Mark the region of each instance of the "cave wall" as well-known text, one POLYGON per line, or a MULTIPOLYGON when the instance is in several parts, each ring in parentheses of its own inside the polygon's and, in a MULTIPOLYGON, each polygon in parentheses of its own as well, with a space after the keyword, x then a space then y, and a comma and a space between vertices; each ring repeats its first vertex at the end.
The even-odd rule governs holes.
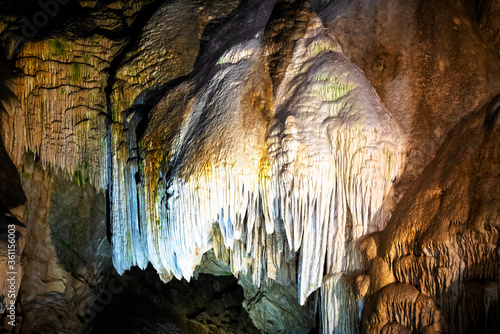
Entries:
MULTIPOLYGON (((234 275, 243 289, 243 313, 261 333, 308 333, 313 327, 326 333, 369 333, 498 332, 499 305, 499 126, 500 58, 500 5, 495 0, 473 1, 343 1, 148 1, 132 0, 53 2, 52 14, 29 35, 25 23, 44 9, 33 0, 21 4, 0 0, 0 81, 1 119, 0 160, 2 242, 7 239, 8 225, 16 225, 17 327, 11 327, 4 312, 3 331, 30 333, 88 332, 92 326, 104 326, 102 317, 94 322, 95 305, 116 269, 120 275, 134 267, 148 268, 148 281, 153 267, 163 281, 196 280, 200 274, 234 275)), ((134 324, 171 322, 186 332, 240 331, 216 319, 224 315, 205 313, 192 319, 143 316, 134 324)), ((2 270, 0 288, 5 299, 8 254, 1 250, 2 270)), ((189 312, 175 297, 158 303, 179 302, 178 313, 189 312)), ((131 285, 129 293, 152 290, 140 285, 131 285)), ((233 313, 225 321, 235 321, 239 313, 233 313)))

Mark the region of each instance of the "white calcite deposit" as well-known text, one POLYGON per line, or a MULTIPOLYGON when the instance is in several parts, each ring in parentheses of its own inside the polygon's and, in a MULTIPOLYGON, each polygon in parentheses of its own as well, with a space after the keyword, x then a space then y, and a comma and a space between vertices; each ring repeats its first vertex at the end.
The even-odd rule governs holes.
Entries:
MULTIPOLYGON (((73 261, 80 245, 89 258, 106 258, 105 223, 94 212, 109 216, 113 265, 121 275, 135 265, 143 270, 151 263, 163 281, 195 277, 202 273, 236 276, 244 292, 243 306, 260 332, 307 332, 320 319, 323 333, 500 332, 498 318, 500 289, 498 141, 499 70, 494 29, 498 24, 498 9, 489 2, 471 11, 462 2, 332 1, 255 0, 239 1, 129 1, 123 2, 76 1, 72 25, 61 16, 16 50, 4 40, 22 24, 21 16, 0 13, 0 44, 6 46, 8 63, 0 56, 0 149, 1 172, 17 168, 17 172, 0 173, 4 189, 25 188, 27 211, 6 192, 0 192, 9 204, 0 220, 20 219, 18 249, 27 249, 16 258, 22 278, 19 308, 23 310, 23 328, 32 332, 47 321, 57 323, 55 333, 70 321, 80 327, 87 318, 74 310, 93 300, 90 292, 99 289, 101 271, 88 264, 82 272, 73 261), (82 232, 69 238, 60 231, 79 227, 82 232), (90 208, 80 197, 87 194, 92 200, 90 208)), ((0 265, 7 266, 7 244, 0 242, 0 265)), ((4 278, 3 290, 11 289, 4 278)))
MULTIPOLYGON (((286 264, 298 257, 298 301, 303 304, 311 293, 320 288, 325 275, 341 275, 360 268, 355 255, 355 243, 362 235, 383 229, 391 213, 383 204, 402 165, 402 139, 398 127, 361 71, 345 57, 335 39, 327 34, 319 19, 313 17, 304 37, 296 43, 292 58, 273 100, 269 77, 262 59, 263 45, 262 33, 258 32, 248 41, 234 45, 219 58, 208 76, 197 80, 197 90, 191 94, 170 150, 158 160, 158 153, 146 147, 144 182, 136 187, 132 177, 138 170, 124 170, 116 160, 113 208, 113 260, 118 271, 123 272, 134 265, 145 266, 145 259, 149 260, 165 280, 175 277, 190 279, 203 254, 208 250, 222 245, 230 250, 230 267, 233 273, 250 272, 256 285, 263 279, 294 276, 286 264), (215 223, 221 235, 213 234, 215 223)), ((339 312, 342 289, 330 288, 329 282, 324 294, 333 294, 331 312, 325 311, 325 323, 331 323, 339 312)), ((359 320, 362 304, 356 303, 349 314, 359 320)))

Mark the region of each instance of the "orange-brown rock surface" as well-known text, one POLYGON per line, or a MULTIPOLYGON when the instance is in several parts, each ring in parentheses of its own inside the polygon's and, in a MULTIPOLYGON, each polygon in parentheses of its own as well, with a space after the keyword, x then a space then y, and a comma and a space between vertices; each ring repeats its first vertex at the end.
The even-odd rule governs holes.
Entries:
POLYGON ((119 331, 233 332, 304 333, 314 330, 326 333, 496 333, 500 331, 500 147, 500 4, 494 0, 427 1, 269 0, 231 1, 179 0, 1 1, 0 6, 0 310, 0 330, 7 333, 82 333, 108 330, 107 319, 126 317, 119 331), (9 325, 9 301, 15 302, 16 326, 9 325), (134 314, 134 306, 122 306, 134 298, 143 310, 134 314), (15 269, 18 280, 10 286, 8 272, 15 269), (202 275, 235 276, 243 290, 230 277, 208 278, 202 275), (10 240, 15 246, 16 254, 8 253, 10 240), (190 304, 177 294, 189 295, 190 304))

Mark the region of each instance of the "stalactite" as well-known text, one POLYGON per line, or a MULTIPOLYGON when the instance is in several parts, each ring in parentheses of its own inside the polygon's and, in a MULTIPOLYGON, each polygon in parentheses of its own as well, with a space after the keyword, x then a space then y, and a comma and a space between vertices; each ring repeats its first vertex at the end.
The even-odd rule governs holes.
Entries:
POLYGON ((321 290, 321 308, 323 333, 354 333, 359 331, 364 303, 363 299, 367 292, 369 284, 369 277, 362 273, 353 272, 347 276, 341 273, 325 276, 321 290))
MULTIPOLYGON (((0 16, 0 36, 18 74, 5 86, 18 98, 1 101, 8 113, 0 114, 3 141, 11 158, 21 170, 23 153, 30 150, 40 163, 72 178, 79 186, 88 183, 110 191, 113 263, 120 275, 135 265, 144 269, 150 262, 164 282, 195 276, 203 255, 210 250, 235 276, 243 275, 258 287, 273 281, 298 287, 298 302, 304 305, 313 293, 319 294, 323 332, 439 332, 496 331, 495 316, 498 312, 500 264, 497 198, 497 132, 494 115, 499 97, 458 127, 459 135, 445 139, 447 132, 485 96, 497 90, 493 62, 461 5, 454 8, 436 38, 422 38, 418 31, 431 29, 421 13, 444 13, 437 4, 416 8, 385 3, 351 7, 348 1, 327 5, 317 17, 306 1, 234 1, 220 2, 131 0, 114 3, 78 2, 89 16, 82 20, 97 35, 58 31, 65 21, 57 19, 15 51, 9 34, 22 20, 0 16), (403 41, 393 41, 396 24, 378 24, 397 13, 411 20, 404 23, 403 41), (398 196, 410 192, 391 220, 393 206, 397 200, 393 186, 405 165, 404 156, 412 159, 398 188, 398 196), (350 59, 363 67, 388 106, 408 132, 404 135, 364 74, 350 59), (366 37, 350 28, 363 21, 376 33, 366 37), (450 44, 435 60, 432 50, 443 41, 450 44), (484 67, 469 66, 469 56, 484 60, 484 67), (454 99, 456 92, 472 91, 468 99, 454 99), (419 182, 409 185, 430 161, 419 182), (455 49, 457 38, 470 47, 455 49), (413 69, 423 64, 430 65, 424 70, 413 69), (473 327, 482 320, 484 328, 473 327), (333 32, 345 48, 345 55, 333 32)), ((478 20, 488 25, 488 15, 478 20)), ((483 38, 489 34, 481 27, 483 38)))
POLYGON ((401 140, 397 124, 392 119, 361 72, 343 56, 338 45, 333 38, 327 35, 319 19, 313 19, 304 38, 297 42, 292 65, 288 68, 281 86, 277 91, 276 116, 269 139, 272 189, 268 194, 275 193, 271 206, 279 209, 274 218, 281 217, 284 222, 289 244, 301 254, 299 274, 299 299, 302 304, 308 295, 321 286, 323 275, 336 273, 358 267, 347 256, 346 250, 349 244, 367 233, 382 229, 390 216, 381 203, 391 187, 391 181, 396 177, 402 162, 398 144, 401 140), (327 273, 322 272, 326 262, 327 273))
MULTIPOLYGON (((399 129, 360 70, 347 60, 334 39, 327 34, 318 18, 311 20, 304 37, 296 42, 294 54, 273 101, 271 81, 260 58, 262 50, 262 33, 256 33, 254 38, 234 46, 221 55, 203 84, 182 86, 171 91, 151 114, 155 130, 148 132, 142 142, 144 146, 144 184, 132 192, 122 186, 135 170, 126 175, 122 171, 130 157, 120 150, 126 139, 122 138, 115 143, 117 174, 116 189, 127 192, 115 205, 117 233, 112 236, 116 246, 115 265, 121 272, 138 263, 142 253, 134 245, 143 244, 143 252, 163 278, 190 278, 205 252, 214 247, 216 256, 224 256, 233 274, 250 274, 255 285, 259 286, 263 280, 272 279, 285 283, 295 282, 295 269, 298 276, 299 302, 303 304, 311 293, 321 287, 326 274, 338 278, 362 268, 355 245, 361 236, 384 227, 391 210, 382 205, 402 165, 402 149, 399 129), (121 211, 127 207, 139 207, 140 234, 121 211)), ((335 324, 341 319, 343 329, 359 325, 361 303, 352 304, 353 290, 343 290, 351 284, 344 278, 326 281, 322 294, 324 298, 324 324, 335 324), (341 310, 343 304, 353 306, 341 310)))
POLYGON ((15 126, 7 137, 6 146, 14 160, 19 163, 23 153, 30 150, 39 157, 44 167, 51 167, 62 170, 79 184, 91 183, 104 190, 106 184, 106 149, 105 138, 106 134, 105 115, 106 107, 105 96, 102 90, 106 77, 104 69, 109 63, 112 52, 121 44, 102 38, 97 41, 54 39, 28 43, 20 49, 15 65, 24 75, 17 77, 14 92, 19 101, 7 108, 12 122, 15 126))

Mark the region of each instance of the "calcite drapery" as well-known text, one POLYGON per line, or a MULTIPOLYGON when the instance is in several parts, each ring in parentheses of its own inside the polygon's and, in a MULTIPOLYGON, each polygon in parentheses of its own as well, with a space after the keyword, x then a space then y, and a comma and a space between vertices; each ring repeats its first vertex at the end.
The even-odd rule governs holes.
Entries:
MULTIPOLYGON (((87 181, 110 189, 113 211, 115 265, 123 270, 134 263, 143 268, 150 260, 164 278, 190 276, 201 254, 209 248, 236 273, 247 270, 256 285, 268 278, 284 283, 295 280, 298 269, 300 302, 320 284, 324 332, 352 332, 360 328, 370 331, 443 330, 440 313, 445 315, 451 333, 484 325, 483 331, 495 332, 498 295, 498 230, 494 213, 497 207, 495 147, 490 145, 498 136, 481 129, 482 116, 474 121, 474 134, 464 132, 448 149, 450 153, 436 170, 452 176, 433 181, 430 173, 416 192, 408 194, 416 206, 400 205, 388 231, 361 239, 365 272, 356 270, 360 265, 355 245, 365 234, 383 227, 390 211, 390 203, 384 203, 400 159, 399 132, 358 69, 347 58, 360 66, 409 137, 407 152, 409 160, 397 191, 402 194, 432 159, 450 131, 464 115, 498 91, 496 7, 490 0, 470 11, 464 3, 379 0, 362 3, 349 1, 311 1, 324 23, 314 18, 307 1, 244 1, 239 7, 236 2, 174 1, 131 1, 124 2, 77 2, 96 15, 86 19, 113 34, 84 35, 55 31, 25 45, 13 59, 19 73, 11 87, 22 103, 1 115, 4 141, 16 165, 25 147, 37 152, 43 164, 65 169, 81 186, 87 181), (147 135, 137 147, 145 120, 137 109, 157 104, 161 92, 169 92, 156 108, 146 129, 147 135), (474 144, 473 152, 483 145, 474 139, 488 137, 481 154, 473 157, 462 149, 474 144), (155 3, 145 11, 131 4, 155 3), (341 44, 347 59, 331 36, 332 31, 341 44), (464 167, 477 165, 475 161, 482 161, 471 173, 464 167), (134 21, 133 34, 125 28, 134 21), (106 130, 104 118, 113 121, 106 130), (423 306, 433 312, 421 312, 423 306)), ((1 10, 0 28, 12 32, 11 19, 1 10)), ((495 128, 494 119, 489 118, 488 131, 495 128)))
MULTIPOLYGON (((273 100, 270 78, 259 55, 263 52, 262 27, 253 32, 252 37, 233 45, 212 64, 213 68, 187 88, 182 86, 171 91, 153 112, 152 120, 167 109, 171 111, 174 123, 164 123, 144 138, 144 186, 138 185, 139 205, 135 196, 130 196, 131 207, 142 208, 140 233, 135 221, 128 228, 118 219, 113 220, 114 263, 120 273, 135 264, 144 265, 139 259, 147 257, 165 280, 172 276, 190 278, 203 253, 214 246, 213 224, 217 223, 225 246, 231 249, 231 268, 234 273, 251 271, 256 285, 265 277, 275 278, 280 270, 286 270, 284 264, 299 253, 299 302, 304 304, 308 295, 320 287, 324 274, 354 270, 359 266, 349 250, 357 239, 367 233, 383 228, 390 214, 382 204, 402 164, 400 131, 360 70, 347 60, 333 37, 329 36, 318 18, 312 18, 304 37, 296 43, 292 59, 273 100), (161 145, 166 136, 157 133, 170 133, 171 150, 161 145)), ((125 204, 124 198, 114 205, 115 216, 125 204)))

